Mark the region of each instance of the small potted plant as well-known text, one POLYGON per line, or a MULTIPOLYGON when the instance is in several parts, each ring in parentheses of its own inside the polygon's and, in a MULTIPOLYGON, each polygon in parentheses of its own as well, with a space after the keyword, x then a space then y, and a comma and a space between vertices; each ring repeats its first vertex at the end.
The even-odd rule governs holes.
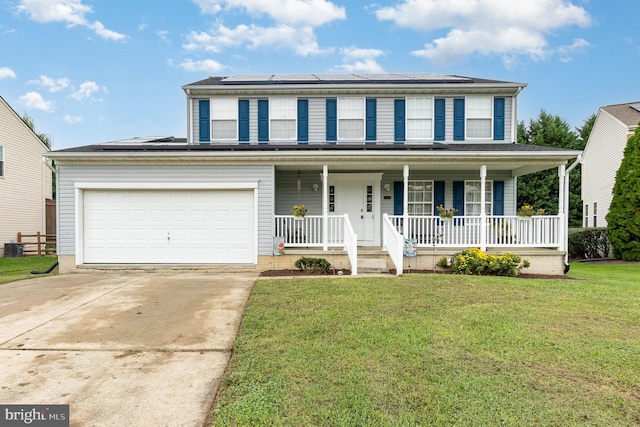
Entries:
POLYGON ((523 205, 517 212, 517 216, 521 218, 522 219, 528 219, 530 220, 533 216, 538 215, 544 215, 545 213, 544 209, 538 209, 536 210, 533 206, 529 205, 523 205))
POLYGON ((306 208, 305 208, 304 204, 300 204, 302 205, 294 205, 292 210, 290 211, 294 214, 294 219, 298 220, 302 220, 308 212, 310 212, 311 211, 306 208))
POLYGON ((454 208, 446 209, 442 204, 436 207, 437 211, 438 210, 440 218, 444 220, 451 220, 456 212, 458 210, 454 208))

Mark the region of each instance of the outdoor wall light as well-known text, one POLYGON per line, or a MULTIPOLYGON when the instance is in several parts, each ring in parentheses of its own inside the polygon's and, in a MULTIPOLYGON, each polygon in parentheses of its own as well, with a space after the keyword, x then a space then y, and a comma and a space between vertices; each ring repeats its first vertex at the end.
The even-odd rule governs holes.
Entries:
POLYGON ((389 192, 390 192, 390 190, 391 188, 389 183, 385 183, 384 186, 384 191, 389 192))
POLYGON ((317 192, 319 188, 319 185, 316 183, 315 182, 312 186, 314 192, 317 192))

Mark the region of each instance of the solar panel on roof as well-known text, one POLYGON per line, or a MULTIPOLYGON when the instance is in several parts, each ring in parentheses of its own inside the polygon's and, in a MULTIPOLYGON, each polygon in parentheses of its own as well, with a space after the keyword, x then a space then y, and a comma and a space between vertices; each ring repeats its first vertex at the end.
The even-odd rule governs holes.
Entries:
POLYGON ((634 104, 630 104, 630 106, 639 112, 640 112, 640 103, 632 103, 634 104))

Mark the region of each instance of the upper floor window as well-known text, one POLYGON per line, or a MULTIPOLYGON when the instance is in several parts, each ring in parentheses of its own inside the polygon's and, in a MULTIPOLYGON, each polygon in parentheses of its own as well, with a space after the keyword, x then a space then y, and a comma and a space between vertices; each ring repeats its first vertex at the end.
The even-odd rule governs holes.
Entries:
POLYGON ((4 177, 4 150, 3 146, 0 145, 0 177, 4 177))
POLYGON ((365 98, 357 97, 348 97, 346 98, 338 98, 338 140, 365 140, 365 98))
POLYGON ((492 104, 493 98, 486 96, 471 96, 466 98, 465 104, 466 108, 465 114, 466 120, 466 134, 467 138, 492 138, 492 104))
MULTIPOLYGON (((472 216, 479 216, 481 212, 481 181, 465 181, 465 204, 464 209, 465 215, 472 216)), ((487 180, 485 183, 485 212, 488 216, 492 214, 493 196, 493 182, 487 180)))
POLYGON ((434 181, 408 181, 408 211, 409 215, 416 215, 420 216, 425 215, 433 215, 433 209, 434 187, 434 181))
POLYGON ((269 99, 270 136, 272 140, 295 140, 297 136, 296 124, 297 112, 297 98, 274 97, 269 99))
POLYGON ((421 139, 433 139, 433 98, 422 98, 410 97, 406 99, 406 138, 410 140, 421 139))
POLYGON ((213 98, 211 101, 211 134, 213 140, 238 140, 238 98, 213 98))

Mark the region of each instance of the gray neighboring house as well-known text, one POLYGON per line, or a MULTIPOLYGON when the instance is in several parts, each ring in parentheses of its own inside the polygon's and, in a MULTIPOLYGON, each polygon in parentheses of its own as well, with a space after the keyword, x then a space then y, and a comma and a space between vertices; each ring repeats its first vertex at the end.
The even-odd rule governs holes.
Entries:
POLYGON ((606 215, 608 214, 613 195, 613 188, 615 184, 616 175, 623 158, 628 139, 633 135, 640 121, 640 102, 604 106, 599 108, 593 128, 583 153, 582 164, 582 179, 583 227, 607 227, 606 215))
POLYGON ((43 155, 50 151, 47 147, 4 99, 0 96, 0 257, 4 256, 4 244, 17 241, 17 233, 33 234, 39 233, 46 234, 46 200, 52 198, 52 170, 44 161, 43 155))
POLYGON ((531 273, 563 274, 566 243, 566 170, 581 152, 517 144, 517 97, 527 84, 458 76, 424 74, 345 74, 245 75, 210 78, 182 86, 186 96, 187 138, 160 137, 138 138, 56 151, 49 155, 58 166, 59 258, 62 272, 99 266, 164 265, 192 265, 259 269, 289 269, 300 255, 326 257, 335 267, 356 273, 372 265, 381 270, 430 269, 438 258, 471 246, 497 253, 516 252, 531 260, 531 273), (524 219, 517 217, 516 177, 543 170, 560 174, 559 214, 524 219), (438 206, 456 210, 453 219, 440 219, 438 206), (302 218, 293 215, 293 207, 303 205, 310 211, 302 218))

